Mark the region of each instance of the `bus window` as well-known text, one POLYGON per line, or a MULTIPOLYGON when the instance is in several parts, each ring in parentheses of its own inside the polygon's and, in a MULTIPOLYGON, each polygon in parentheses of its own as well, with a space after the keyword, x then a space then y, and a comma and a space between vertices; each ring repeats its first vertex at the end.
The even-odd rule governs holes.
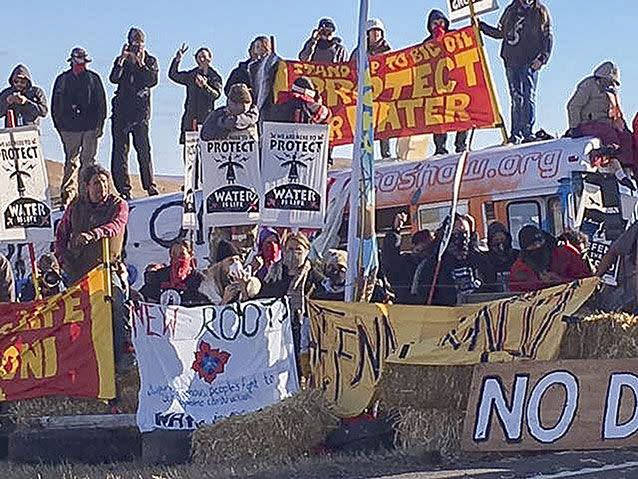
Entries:
POLYGON ((548 204, 549 216, 551 232, 554 236, 558 237, 564 232, 563 213, 562 203, 560 198, 555 197, 549 199, 548 204))
POLYGON ((518 236, 519 231, 525 226, 531 224, 541 227, 541 212, 539 203, 536 201, 529 201, 525 202, 513 202, 507 205, 509 229, 513 240, 513 245, 515 248, 519 248, 518 236))
MULTIPOLYGON (((449 214, 451 206, 451 202, 428 205, 421 205, 418 212, 418 222, 419 230, 427 229, 434 231, 440 227, 445 219, 449 214)), ((457 208, 457 213, 463 215, 469 214, 469 206, 467 201, 459 201, 457 208)))

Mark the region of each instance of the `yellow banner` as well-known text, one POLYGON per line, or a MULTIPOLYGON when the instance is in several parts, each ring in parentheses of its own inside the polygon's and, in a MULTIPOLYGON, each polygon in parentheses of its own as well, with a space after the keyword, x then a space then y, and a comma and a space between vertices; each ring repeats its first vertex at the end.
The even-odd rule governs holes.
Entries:
POLYGON ((551 360, 556 358, 566 326, 563 318, 576 312, 594 292, 600 282, 596 277, 520 296, 487 303, 457 307, 435 307, 326 302, 311 302, 310 309, 312 338, 310 359, 314 383, 325 390, 341 416, 348 417, 360 414, 369 404, 386 362, 402 364, 437 365, 468 365, 486 362, 504 362, 518 360, 551 360))

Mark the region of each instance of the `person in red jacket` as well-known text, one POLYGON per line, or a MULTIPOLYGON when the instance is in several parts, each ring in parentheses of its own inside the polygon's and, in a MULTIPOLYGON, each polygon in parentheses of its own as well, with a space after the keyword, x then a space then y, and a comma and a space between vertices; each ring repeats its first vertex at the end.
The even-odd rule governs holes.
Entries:
POLYGON ((592 276, 591 271, 577 250, 571 245, 566 243, 560 244, 551 236, 533 225, 528 225, 519 230, 519 243, 521 250, 520 257, 513 265, 510 272, 510 289, 515 292, 527 292, 534 291, 592 276))

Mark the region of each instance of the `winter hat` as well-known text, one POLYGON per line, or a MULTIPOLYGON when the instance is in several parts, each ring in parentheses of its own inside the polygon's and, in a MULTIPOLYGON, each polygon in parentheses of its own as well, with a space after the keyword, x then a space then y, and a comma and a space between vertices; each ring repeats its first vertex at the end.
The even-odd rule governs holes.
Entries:
POLYGON ((326 262, 326 265, 334 265, 341 266, 347 269, 348 260, 347 251, 334 249, 329 251, 329 256, 326 262))
POLYGON ((526 250, 532 245, 536 242, 544 242, 545 236, 541 230, 537 226, 533 225, 527 225, 522 228, 519 232, 518 237, 520 246, 522 250, 526 250))
POLYGON ((383 23, 380 19, 374 18, 368 20, 366 30, 368 32, 375 29, 379 30, 385 34, 385 27, 383 23))
POLYGON ((449 28, 449 20, 442 11, 435 9, 429 13, 426 27, 429 32, 433 34, 432 26, 432 22, 436 20, 443 20, 445 23, 445 29, 448 30, 449 28))
POLYGON ((129 43, 138 42, 145 42, 145 33, 139 28, 135 27, 131 27, 128 33, 128 41, 129 43))
POLYGON ((83 59, 85 63, 88 63, 92 61, 87 52, 84 48, 80 47, 76 47, 71 50, 70 56, 68 60, 70 62, 72 62, 74 58, 81 59, 83 59))
POLYGON ((311 245, 310 241, 306 235, 303 232, 293 233, 289 235, 286 239, 285 244, 286 249, 291 242, 296 242, 300 245, 307 250, 310 250, 311 245))
POLYGON ((258 237, 257 245, 258 247, 258 251, 262 251, 263 244, 267 239, 274 236, 279 243, 280 237, 277 231, 273 228, 265 227, 260 230, 258 237))
POLYGON ((594 74, 595 77, 604 79, 612 82, 619 87, 620 83, 620 70, 618 66, 611 61, 607 61, 602 64, 595 69, 594 74))
POLYGON ((238 83, 231 86, 228 95, 228 99, 234 103, 247 104, 252 103, 253 99, 249 88, 246 84, 242 83, 238 83))
POLYGON ((334 21, 330 18, 326 17, 327 18, 322 18, 319 22, 318 28, 321 29, 329 29, 333 31, 333 32, 336 31, 336 26, 334 21))
POLYGON ((230 242, 223 239, 219 241, 217 248, 217 253, 216 262, 220 262, 230 257, 235 256, 240 256, 239 250, 230 242))
POLYGON ((303 76, 295 80, 291 89, 293 92, 298 93, 314 98, 316 93, 315 87, 311 79, 307 77, 303 76))

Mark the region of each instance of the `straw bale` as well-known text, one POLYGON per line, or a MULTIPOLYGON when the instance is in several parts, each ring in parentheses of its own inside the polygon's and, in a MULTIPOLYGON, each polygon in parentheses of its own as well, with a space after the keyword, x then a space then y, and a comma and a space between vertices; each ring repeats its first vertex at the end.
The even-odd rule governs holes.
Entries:
POLYGON ((339 422, 337 418, 331 411, 322 393, 316 390, 305 390, 294 396, 258 412, 228 418, 213 425, 200 428, 193 433, 191 451, 194 462, 224 468, 239 469, 243 471, 254 471, 266 469, 273 465, 290 464, 300 459, 324 442, 329 432, 336 428, 339 422))
MULTIPOLYGON (((102 414, 110 414, 111 406, 108 402, 95 399, 73 398, 61 396, 49 396, 27 400, 14 401, 7 403, 7 413, 17 418, 19 424, 21 418, 49 416, 89 415, 102 414)), ((135 413, 137 408, 139 389, 139 374, 136 367, 132 367, 125 372, 116 376, 116 387, 118 398, 114 403, 122 413, 135 413)))
POLYGON ((618 312, 614 313, 597 313, 584 318, 580 322, 569 325, 564 335, 559 352, 559 359, 625 359, 638 357, 638 317, 627 313, 618 312))
POLYGON ((395 443, 397 447, 406 450, 419 450, 425 452, 438 452, 445 458, 454 458, 460 453, 461 448, 460 444, 465 412, 456 410, 431 408, 425 409, 416 409, 412 407, 404 407, 394 410, 398 417, 395 427, 396 433, 395 443))
POLYGON ((386 364, 375 395, 380 401, 381 406, 384 410, 389 409, 408 407, 417 407, 421 409, 442 409, 465 410, 469 397, 473 371, 474 366, 433 366, 386 364))

